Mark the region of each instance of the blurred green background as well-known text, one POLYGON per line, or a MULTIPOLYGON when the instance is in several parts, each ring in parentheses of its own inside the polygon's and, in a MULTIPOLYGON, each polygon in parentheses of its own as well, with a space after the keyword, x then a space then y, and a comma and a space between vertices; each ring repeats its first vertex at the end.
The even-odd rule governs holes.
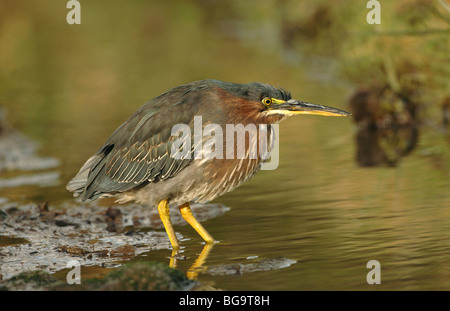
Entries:
MULTIPOLYGON (((240 262, 253 255, 262 258, 285 257, 299 261, 287 269, 231 277, 201 276, 201 280, 212 281, 219 288, 238 290, 361 289, 450 289, 450 160, 448 125, 450 121, 449 66, 450 3, 444 0, 382 1, 381 6, 381 25, 368 25, 365 1, 233 1, 204 0, 146 1, 81 1, 81 25, 68 25, 66 1, 18 1, 2 0, 0 6, 0 104, 6 111, 8 124, 40 143, 40 154, 60 159, 60 185, 44 188, 27 186, 0 190, 0 196, 16 201, 61 203, 73 199, 64 186, 85 161, 128 116, 148 100, 173 87, 191 81, 210 78, 235 82, 261 81, 290 90, 294 98, 362 113, 360 119, 309 117, 291 118, 281 124, 280 165, 276 171, 264 171, 235 191, 217 199, 231 208, 230 212, 205 224, 211 234, 222 242, 213 249, 206 265, 240 262), (366 284, 366 263, 373 259, 381 261, 382 285, 375 287, 366 284), (349 102, 362 92, 374 100, 349 102)), ((201 249, 197 236, 186 227, 175 228, 192 240, 186 242, 186 257, 194 257, 201 249)), ((168 252, 158 251, 147 255, 149 259, 165 261, 168 252)), ((191 262, 181 262, 180 269, 187 269, 191 262)), ((5 176, 13 176, 15 172, 0 172, 5 176)))

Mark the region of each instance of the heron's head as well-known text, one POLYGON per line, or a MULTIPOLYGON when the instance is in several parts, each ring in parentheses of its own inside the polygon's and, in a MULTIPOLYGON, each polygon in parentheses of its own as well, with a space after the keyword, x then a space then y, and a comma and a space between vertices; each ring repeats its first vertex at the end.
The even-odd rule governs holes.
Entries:
POLYGON ((279 122, 288 116, 307 114, 311 115, 332 116, 350 116, 351 113, 336 108, 315 104, 300 100, 292 99, 291 94, 283 89, 274 87, 270 85, 257 82, 246 84, 225 83, 222 87, 229 94, 235 97, 243 99, 243 103, 246 107, 242 111, 250 111, 252 115, 258 118, 269 119, 279 122))

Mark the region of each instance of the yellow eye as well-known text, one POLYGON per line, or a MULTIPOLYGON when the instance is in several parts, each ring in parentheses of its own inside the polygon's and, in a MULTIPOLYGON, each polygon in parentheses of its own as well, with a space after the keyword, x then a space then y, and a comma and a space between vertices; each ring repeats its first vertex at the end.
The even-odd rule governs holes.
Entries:
POLYGON ((266 106, 270 106, 272 103, 272 99, 267 97, 265 97, 262 101, 262 103, 266 106))

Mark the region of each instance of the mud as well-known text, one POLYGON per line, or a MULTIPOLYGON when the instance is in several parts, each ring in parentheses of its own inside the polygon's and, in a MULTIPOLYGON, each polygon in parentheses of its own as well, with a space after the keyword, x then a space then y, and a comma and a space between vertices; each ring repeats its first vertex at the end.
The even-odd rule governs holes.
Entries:
MULTIPOLYGON (((18 205, 14 203, 3 202, 0 206, 0 245, 6 245, 0 248, 0 275, 4 280, 24 271, 40 270, 51 273, 67 268, 67 263, 73 259, 79 260, 82 266, 102 265, 109 267, 116 267, 140 254, 151 250, 166 249, 171 249, 171 244, 164 230, 155 232, 152 228, 162 228, 157 210, 134 204, 106 208, 95 203, 83 204, 76 202, 55 207, 50 207, 46 204, 32 204, 18 205)), ((191 207, 194 214, 201 220, 211 219, 224 213, 230 209, 220 204, 192 204, 191 207)), ((184 221, 176 208, 171 209, 171 217, 174 225, 182 224, 184 221)), ((184 237, 177 233, 179 240, 183 241, 184 237)))
POLYGON ((286 258, 281 257, 277 258, 269 258, 259 259, 251 263, 247 263, 243 264, 241 263, 231 264, 227 264, 211 266, 206 269, 206 274, 217 275, 241 275, 245 273, 273 270, 277 270, 281 269, 286 268, 296 263, 297 261, 286 258))

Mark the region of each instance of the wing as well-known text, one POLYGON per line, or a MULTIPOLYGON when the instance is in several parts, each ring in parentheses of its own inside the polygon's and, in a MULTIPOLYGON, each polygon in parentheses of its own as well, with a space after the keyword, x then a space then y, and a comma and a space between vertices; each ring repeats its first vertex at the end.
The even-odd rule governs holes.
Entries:
MULTIPOLYGON (((187 124, 192 128, 193 118, 199 108, 200 100, 199 91, 204 88, 194 89, 186 85, 174 89, 154 99, 143 106, 138 110, 112 134, 103 147, 87 161, 80 171, 67 186, 67 190, 73 191, 75 196, 81 195, 82 200, 93 200, 99 197, 111 195, 126 191, 145 183, 165 180, 174 176, 193 161, 193 144, 191 140, 190 157, 179 159, 171 156, 171 149, 177 137, 171 135, 172 127, 177 124, 187 124)), ((193 134, 188 138, 193 140, 193 134)))

